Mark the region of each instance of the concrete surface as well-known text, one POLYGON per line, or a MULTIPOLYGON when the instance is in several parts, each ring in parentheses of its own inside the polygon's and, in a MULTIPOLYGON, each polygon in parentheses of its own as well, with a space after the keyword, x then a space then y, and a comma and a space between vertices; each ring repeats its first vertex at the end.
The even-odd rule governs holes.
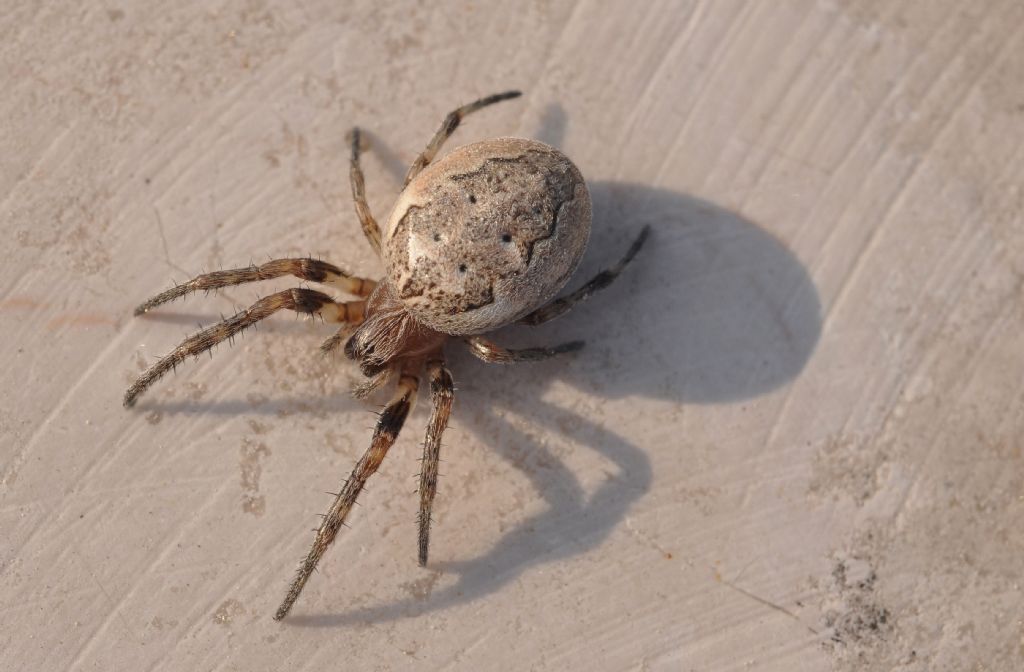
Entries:
POLYGON ((1024 476, 1022 456, 1024 6, 1013 0, 491 3, 291 2, 8 2, 0 16, 0 186, 3 258, 0 274, 0 459, 0 670, 1017 670, 1024 658, 1024 476), (345 130, 358 123, 372 132, 366 167, 371 205, 384 218, 404 170, 452 106, 515 86, 527 95, 477 115, 456 135, 456 144, 506 133, 540 138, 564 148, 592 182, 597 215, 584 273, 616 258, 642 223, 654 225, 653 242, 619 284, 551 326, 499 334, 510 345, 587 338, 588 349, 564 361, 494 370, 452 349, 459 394, 446 443, 430 567, 416 567, 413 489, 426 410, 421 405, 288 621, 270 620, 328 498, 367 444, 374 408, 348 398, 352 369, 316 351, 330 328, 281 317, 157 385, 131 413, 119 406, 127 383, 186 334, 287 281, 194 297, 140 320, 130 317, 135 303, 198 272, 285 255, 316 254, 363 274, 380 272, 358 230, 348 190, 345 130))

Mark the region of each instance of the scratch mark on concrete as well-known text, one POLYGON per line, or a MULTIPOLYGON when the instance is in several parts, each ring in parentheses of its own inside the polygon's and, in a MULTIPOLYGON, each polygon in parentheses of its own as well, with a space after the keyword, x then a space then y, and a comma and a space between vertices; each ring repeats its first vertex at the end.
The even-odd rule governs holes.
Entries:
POLYGON ((819 632, 805 623, 794 613, 782 606, 754 594, 724 579, 716 573, 716 580, 723 585, 767 607, 785 615, 804 626, 808 631, 817 636, 819 632))

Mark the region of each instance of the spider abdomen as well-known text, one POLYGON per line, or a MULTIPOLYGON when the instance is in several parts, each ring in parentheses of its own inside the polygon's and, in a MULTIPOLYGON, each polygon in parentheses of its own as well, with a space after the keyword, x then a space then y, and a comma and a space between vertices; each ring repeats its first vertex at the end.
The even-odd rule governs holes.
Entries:
POLYGON ((392 291, 418 321, 438 331, 457 336, 483 333, 519 319, 550 300, 561 289, 577 267, 589 237, 591 218, 590 197, 580 171, 563 153, 541 142, 517 138, 498 138, 458 148, 420 173, 401 194, 384 230, 383 254, 392 291))

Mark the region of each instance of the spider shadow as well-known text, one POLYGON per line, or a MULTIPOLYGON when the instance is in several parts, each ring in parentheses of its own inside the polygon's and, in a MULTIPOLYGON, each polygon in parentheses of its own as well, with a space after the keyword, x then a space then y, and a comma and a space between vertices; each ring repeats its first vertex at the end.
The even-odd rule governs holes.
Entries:
POLYGON ((762 395, 792 380, 802 370, 817 343, 821 330, 820 304, 815 287, 801 263, 778 240, 742 217, 700 199, 666 190, 615 182, 591 183, 595 217, 590 250, 576 278, 585 279, 618 258, 643 224, 653 225, 652 239, 618 282, 564 318, 540 328, 513 327, 500 332, 495 339, 512 346, 586 339, 587 347, 573 358, 503 368, 499 373, 452 347, 451 367, 462 391, 456 401, 460 423, 524 474, 547 508, 505 532, 490 550, 470 559, 431 562, 429 569, 457 577, 455 582, 433 591, 427 599, 412 597, 335 614, 295 615, 289 619, 294 625, 320 627, 379 622, 414 616, 468 602, 495 591, 533 567, 590 551, 603 543, 653 482, 652 465, 644 450, 686 450, 686 445, 637 446, 602 425, 601 421, 561 409, 543 400, 545 387, 561 382, 608 400, 643 398, 685 403, 730 403, 762 395), (547 448, 493 410, 492 399, 550 433, 565 434, 570 426, 570 441, 593 450, 614 465, 614 473, 588 494, 571 470, 547 448))
POLYGON ((618 282, 563 318, 537 329, 514 327, 501 336, 510 345, 586 340, 587 366, 572 362, 560 379, 608 399, 638 396, 690 403, 734 402, 767 393, 797 376, 818 342, 822 325, 817 291, 802 264, 779 240, 743 217, 697 197, 627 183, 597 182, 591 185, 595 216, 591 240, 592 246, 575 277, 588 279, 619 257, 643 224, 652 225, 652 238, 618 282))
MULTIPOLYGON (((792 380, 803 369, 820 336, 821 322, 818 295, 804 267, 779 241, 749 221, 712 203, 673 191, 617 182, 593 182, 594 222, 589 250, 575 278, 577 284, 618 259, 644 223, 653 225, 652 238, 621 279, 564 318, 537 329, 514 327, 502 330, 495 339, 512 347, 585 339, 588 345, 581 354, 543 363, 505 367, 498 372, 453 346, 450 364, 461 390, 456 402, 456 420, 522 473, 546 507, 502 534, 488 551, 467 559, 439 560, 445 552, 436 542, 429 570, 441 573, 444 583, 424 600, 415 596, 337 613, 294 615, 287 620, 297 626, 320 627, 383 622, 422 614, 473 601, 513 581, 533 567, 588 552, 601 545, 653 483, 652 464, 644 450, 686 450, 686 445, 637 446, 602 425, 601 420, 584 417, 544 401, 547 388, 561 382, 614 404, 619 399, 659 399, 683 404, 730 403, 764 394, 792 380), (589 492, 560 458, 493 409, 495 403, 549 432, 564 435, 573 444, 593 450, 614 467, 606 480, 589 492)), ((276 412, 297 402, 282 398, 255 409, 247 402, 154 405, 167 411, 233 413, 276 412)), ((537 137, 559 146, 566 132, 566 115, 559 104, 545 107, 537 137)), ((385 168, 400 186, 406 168, 381 138, 364 130, 385 168)), ((336 409, 351 403, 337 399, 336 409)))

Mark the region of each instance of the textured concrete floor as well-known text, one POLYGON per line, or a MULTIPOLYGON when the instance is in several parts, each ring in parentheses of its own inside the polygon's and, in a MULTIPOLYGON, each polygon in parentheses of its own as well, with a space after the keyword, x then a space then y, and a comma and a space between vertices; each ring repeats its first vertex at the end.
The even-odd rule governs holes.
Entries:
POLYGON ((13 1, 0 12, 0 365, 0 670, 1018 670, 1024 657, 1024 489, 1022 356, 1024 352, 1024 4, 1010 0, 493 3, 310 2, 38 3, 13 1), (198 272, 288 255, 317 254, 360 274, 381 272, 359 232, 348 189, 345 130, 357 123, 371 131, 366 166, 370 204, 384 218, 407 165, 452 106, 509 87, 526 95, 472 117, 453 144, 509 133, 542 139, 567 151, 591 182, 597 213, 581 278, 617 256, 643 223, 655 228, 651 244, 618 284, 562 320, 535 331, 506 330, 502 342, 518 345, 587 338, 589 347, 570 359, 514 368, 490 368, 453 347, 450 354, 459 392, 446 444, 430 566, 415 565, 415 478, 426 411, 422 403, 289 619, 270 618, 330 496, 367 444, 373 416, 347 393, 355 375, 342 359, 318 356, 329 327, 280 317, 160 383, 129 413, 120 394, 139 372, 196 327, 291 282, 239 287, 132 319, 135 303, 198 272))

